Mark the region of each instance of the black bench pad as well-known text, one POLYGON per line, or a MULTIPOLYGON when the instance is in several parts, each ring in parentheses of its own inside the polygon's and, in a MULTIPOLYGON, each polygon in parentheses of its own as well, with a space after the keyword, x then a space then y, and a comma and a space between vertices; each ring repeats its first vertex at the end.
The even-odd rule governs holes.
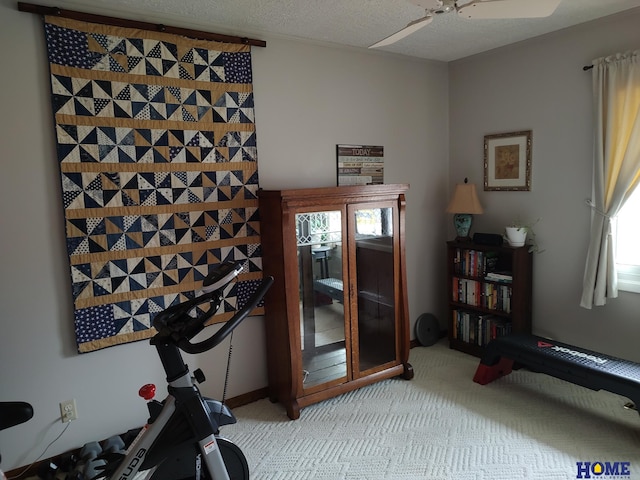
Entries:
POLYGON ((509 374, 512 370, 514 363, 593 390, 604 390, 624 396, 630 399, 636 406, 640 405, 640 364, 566 344, 538 336, 523 334, 511 334, 491 341, 486 347, 474 377, 474 381, 484 385, 502 376, 509 374))

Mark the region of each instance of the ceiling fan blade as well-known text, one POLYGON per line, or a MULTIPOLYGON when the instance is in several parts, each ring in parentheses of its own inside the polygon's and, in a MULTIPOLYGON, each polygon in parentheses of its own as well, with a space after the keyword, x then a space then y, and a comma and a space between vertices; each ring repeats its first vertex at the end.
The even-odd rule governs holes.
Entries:
POLYGON ((368 47, 369 48, 376 48, 392 44, 406 37, 427 25, 434 19, 430 14, 424 17, 409 23, 408 25, 399 31, 368 47))
POLYGON ((562 0, 486 0, 484 1, 474 1, 458 8, 458 14, 464 18, 475 19, 497 19, 520 18, 537 18, 551 16, 562 0))

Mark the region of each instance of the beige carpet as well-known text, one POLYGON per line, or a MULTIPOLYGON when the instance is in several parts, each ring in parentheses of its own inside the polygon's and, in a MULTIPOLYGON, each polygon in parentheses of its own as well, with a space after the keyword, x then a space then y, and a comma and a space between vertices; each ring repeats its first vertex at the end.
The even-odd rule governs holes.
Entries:
POLYGON ((472 382, 479 359, 450 349, 443 341, 433 346, 412 348, 410 358, 415 371, 414 380, 391 379, 301 410, 301 418, 293 422, 287 418, 282 406, 265 399, 234 410, 239 423, 223 427, 222 435, 239 444, 247 456, 253 480, 278 479, 409 479, 512 480, 520 479, 563 480, 578 478, 577 462, 610 462, 630 462, 631 475, 590 474, 593 480, 640 480, 640 414, 621 408, 629 399, 603 391, 596 392, 544 375, 521 370, 485 386, 472 382))

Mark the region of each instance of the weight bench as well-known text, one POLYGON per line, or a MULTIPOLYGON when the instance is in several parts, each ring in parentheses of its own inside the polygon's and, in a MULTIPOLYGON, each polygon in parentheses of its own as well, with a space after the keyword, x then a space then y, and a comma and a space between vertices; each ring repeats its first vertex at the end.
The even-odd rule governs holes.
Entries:
POLYGON ((624 360, 537 336, 522 334, 512 334, 492 340, 486 347, 473 379, 477 383, 484 385, 511 372, 515 364, 594 390, 605 390, 628 398, 633 402, 624 406, 635 410, 640 404, 640 364, 624 360))
POLYGON ((343 281, 335 278, 324 278, 320 279, 314 280, 314 290, 318 292, 326 295, 337 301, 342 302, 344 297, 343 290, 343 281))

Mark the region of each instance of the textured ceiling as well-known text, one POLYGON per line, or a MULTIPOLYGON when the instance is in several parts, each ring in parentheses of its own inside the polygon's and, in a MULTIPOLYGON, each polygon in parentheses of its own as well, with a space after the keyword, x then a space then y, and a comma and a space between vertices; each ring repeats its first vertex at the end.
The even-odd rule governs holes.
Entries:
MULTIPOLYGON (((424 16, 424 10, 406 0, 86 0, 64 1, 47 0, 38 3, 89 12, 168 24, 172 18, 178 27, 188 24, 194 28, 221 33, 264 39, 260 35, 275 35, 364 48, 404 27, 408 22, 424 16)), ((437 15, 431 24, 397 43, 379 50, 431 60, 450 61, 468 56, 640 6, 640 0, 563 0, 552 16, 545 18, 517 20, 466 20, 453 13, 437 15)), ((532 3, 538 0, 518 0, 532 3)), ((460 5, 469 0, 459 0, 460 5)))

